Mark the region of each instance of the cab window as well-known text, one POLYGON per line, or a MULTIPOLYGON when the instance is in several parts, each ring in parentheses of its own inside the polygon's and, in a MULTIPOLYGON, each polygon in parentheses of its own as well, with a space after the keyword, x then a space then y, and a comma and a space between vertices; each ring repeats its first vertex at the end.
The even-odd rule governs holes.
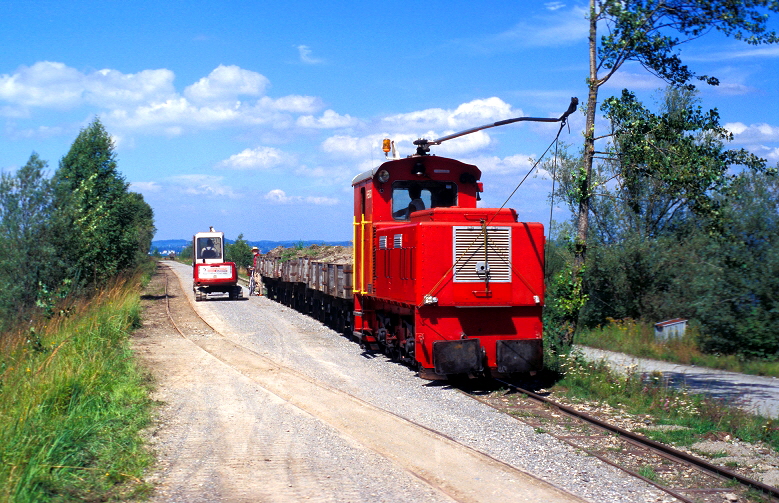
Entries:
POLYGON ((212 237, 206 238, 202 237, 197 239, 197 259, 221 259, 221 240, 217 237, 212 237))
POLYGON ((393 183, 392 192, 392 212, 394 220, 409 220, 411 213, 431 208, 456 206, 457 194, 457 188, 453 182, 428 181, 397 181, 393 183))

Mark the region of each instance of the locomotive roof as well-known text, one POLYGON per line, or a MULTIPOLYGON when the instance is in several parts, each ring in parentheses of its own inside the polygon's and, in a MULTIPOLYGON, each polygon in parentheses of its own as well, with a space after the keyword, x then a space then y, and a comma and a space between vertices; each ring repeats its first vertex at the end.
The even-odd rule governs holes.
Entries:
POLYGON ((389 160, 374 168, 359 174, 354 177, 352 181, 353 186, 363 181, 371 178, 377 174, 379 170, 386 169, 392 173, 394 166, 399 166, 402 164, 414 163, 421 159, 428 159, 432 162, 437 163, 457 164, 461 165, 464 171, 476 171, 476 177, 479 179, 481 172, 477 166, 464 163, 458 160, 444 157, 429 155, 431 156, 422 156, 416 155, 405 158, 389 160))

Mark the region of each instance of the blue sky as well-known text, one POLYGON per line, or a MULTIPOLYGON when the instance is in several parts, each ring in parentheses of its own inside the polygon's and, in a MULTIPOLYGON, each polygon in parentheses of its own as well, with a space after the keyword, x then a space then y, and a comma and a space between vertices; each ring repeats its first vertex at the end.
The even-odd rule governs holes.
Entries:
MULTIPOLYGON (((81 129, 98 116, 115 140, 119 171, 155 210, 156 239, 186 238, 213 225, 233 240, 240 232, 248 240, 351 240, 352 177, 382 162, 381 138, 393 138, 402 156, 411 155, 414 138, 431 138, 516 116, 560 116, 573 96, 586 100, 587 56, 585 2, 503 1, 354 2, 154 1, 5 0, 0 8, 0 169, 10 172, 25 164, 33 150, 48 162, 52 173, 81 129)), ((697 73, 718 76, 721 86, 701 88, 702 106, 720 110, 721 122, 736 135, 731 147, 744 147, 776 164, 779 160, 779 46, 750 46, 713 33, 682 47, 682 59, 697 73)), ((433 152, 476 164, 483 170, 485 206, 500 206, 556 135, 557 125, 520 123, 475 133, 433 148, 433 152)), ((550 178, 542 171, 527 180, 507 205, 518 210, 521 220, 548 222, 550 178)), ((628 86, 650 105, 662 84, 637 65, 626 65, 601 91, 601 100, 628 86)), ((579 148, 584 115, 576 113, 561 138, 579 148)), ((565 208, 554 208, 555 220, 567 219, 565 208)))

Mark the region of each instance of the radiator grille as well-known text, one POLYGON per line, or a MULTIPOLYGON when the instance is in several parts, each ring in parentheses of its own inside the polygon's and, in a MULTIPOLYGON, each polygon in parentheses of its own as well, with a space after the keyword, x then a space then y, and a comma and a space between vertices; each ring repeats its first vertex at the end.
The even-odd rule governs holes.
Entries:
POLYGON ((511 282, 511 227, 487 227, 487 247, 485 251, 485 241, 481 227, 475 226, 461 227, 456 225, 454 229, 454 282, 485 282, 486 274, 480 271, 487 263, 489 267, 489 282, 511 282))

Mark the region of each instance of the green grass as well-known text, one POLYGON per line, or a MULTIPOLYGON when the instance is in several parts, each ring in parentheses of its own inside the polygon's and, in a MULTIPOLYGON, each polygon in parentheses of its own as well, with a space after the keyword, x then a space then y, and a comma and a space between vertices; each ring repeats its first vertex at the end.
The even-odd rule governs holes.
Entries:
POLYGON ((779 362, 755 360, 744 360, 735 355, 705 354, 698 349, 697 339, 699 335, 695 327, 689 327, 683 338, 666 342, 654 340, 654 327, 650 324, 629 319, 619 320, 609 319, 609 323, 590 330, 584 330, 576 335, 575 343, 596 348, 621 352, 639 357, 648 358, 683 364, 689 364, 750 374, 779 377, 779 362))
POLYGON ((656 473, 652 467, 648 465, 644 465, 639 469, 638 474, 645 478, 649 480, 655 481, 659 478, 656 473))
POLYGON ((701 394, 693 394, 673 389, 666 384, 659 373, 639 374, 629 370, 626 375, 612 371, 605 362, 588 362, 576 353, 561 358, 563 378, 555 384, 553 391, 566 397, 573 402, 584 401, 606 404, 616 409, 635 416, 652 416, 654 424, 678 425, 686 428, 677 430, 660 431, 648 429, 642 432, 657 441, 677 445, 689 445, 711 434, 727 434, 747 442, 764 442, 779 452, 779 420, 752 415, 738 408, 701 394))
POLYGON ((144 468, 153 460, 145 448, 140 432, 149 423, 151 406, 147 377, 136 364, 129 346, 128 333, 140 325, 139 277, 119 283, 74 307, 69 317, 46 320, 23 332, 2 334, 0 353, 0 464, 0 502, 119 501, 123 499, 143 497, 151 488, 141 480, 144 468))

